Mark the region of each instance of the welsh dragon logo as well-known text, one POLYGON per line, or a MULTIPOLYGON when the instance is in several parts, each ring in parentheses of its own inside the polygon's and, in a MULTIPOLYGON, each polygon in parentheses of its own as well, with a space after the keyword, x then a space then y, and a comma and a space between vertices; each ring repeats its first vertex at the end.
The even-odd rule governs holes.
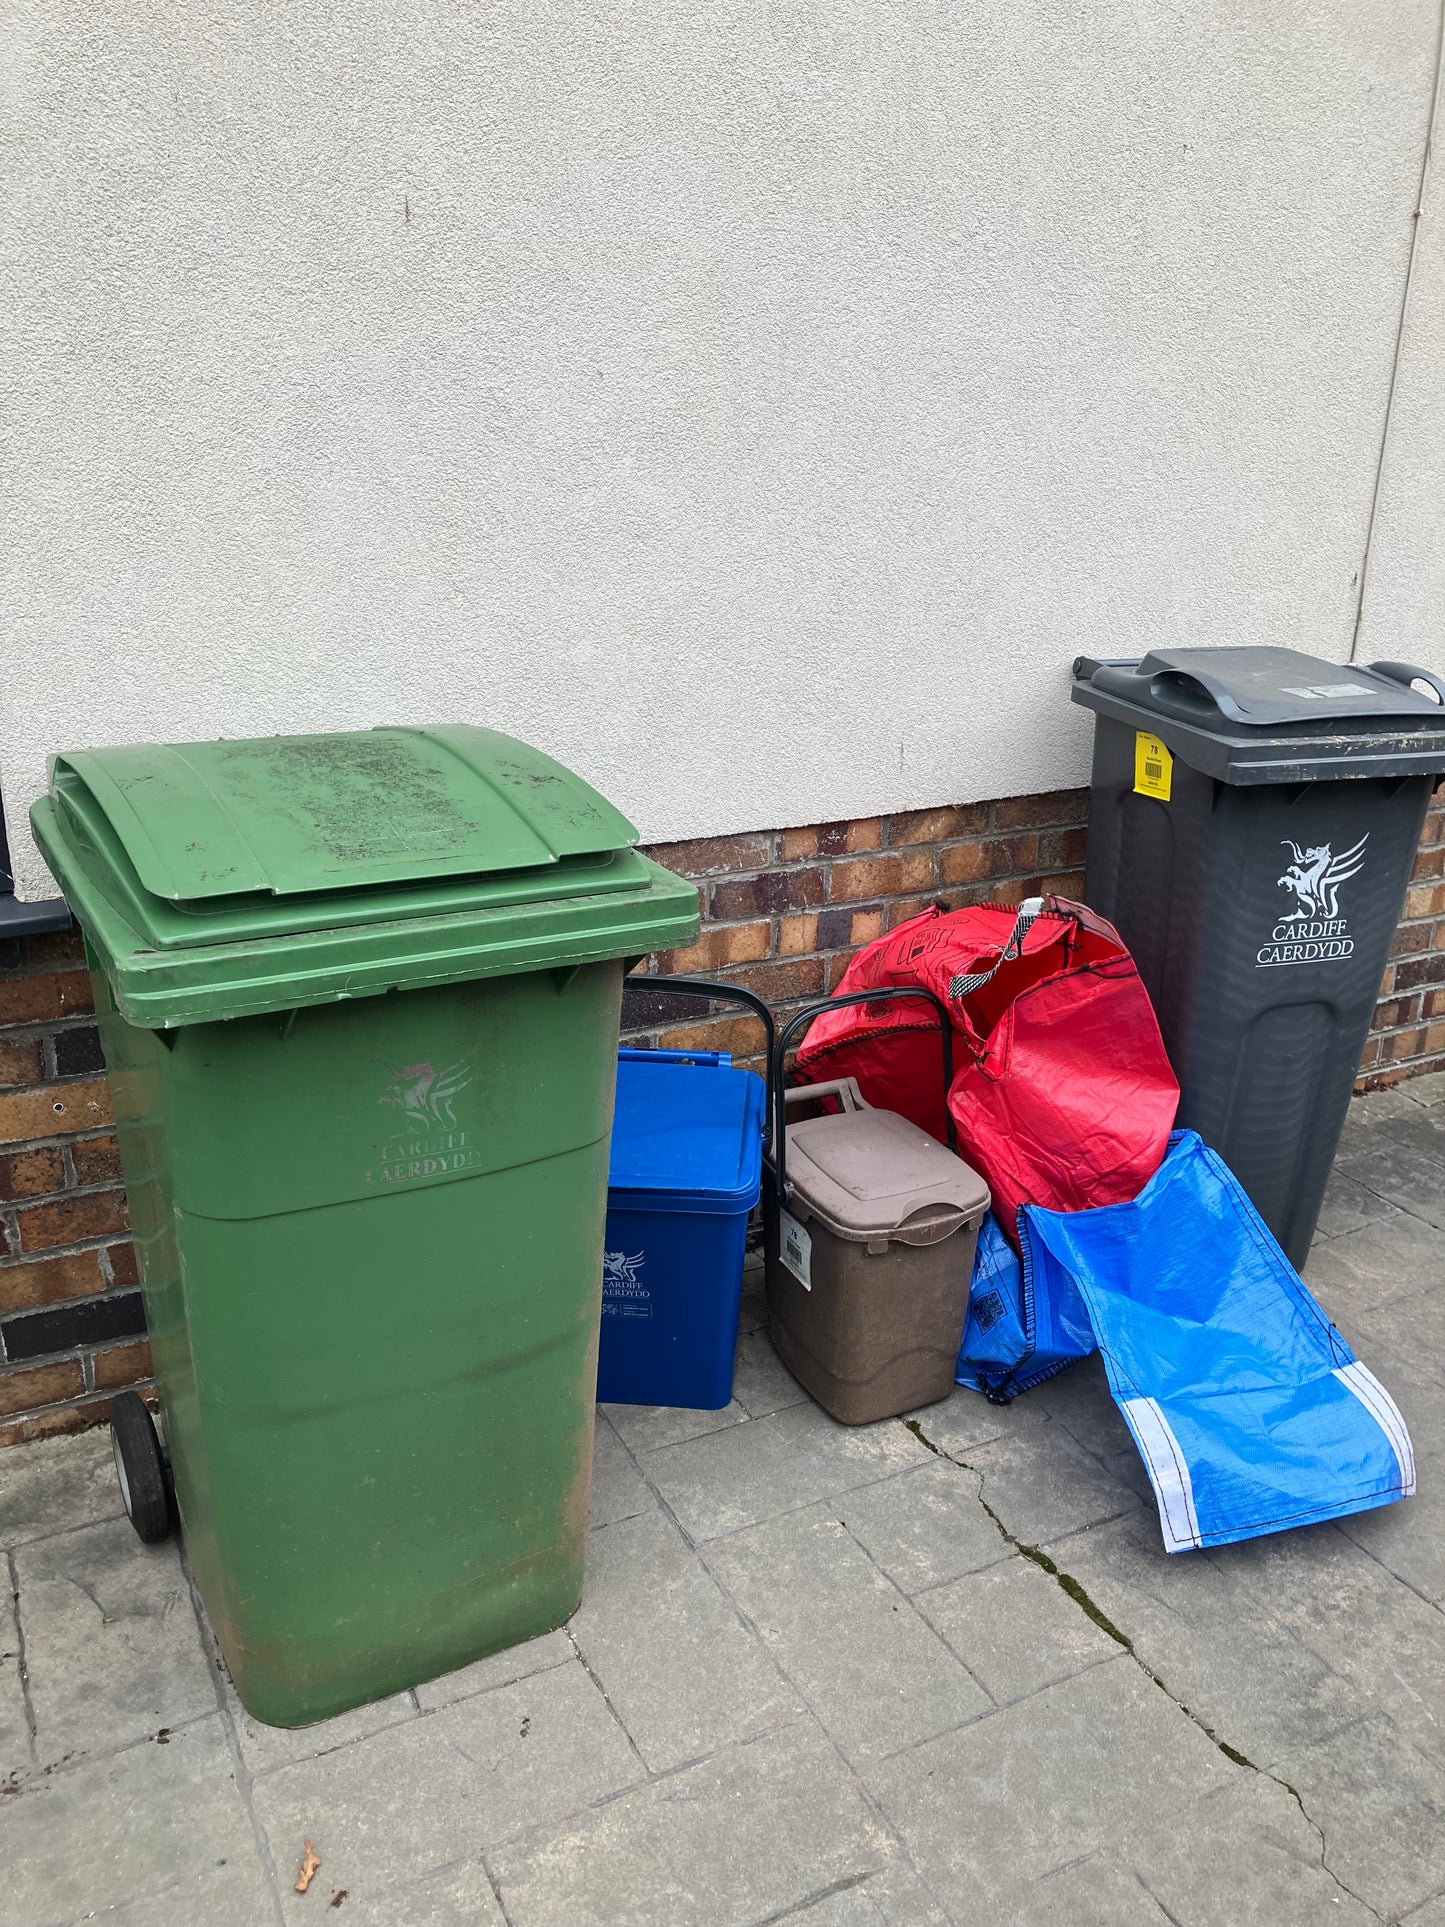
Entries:
POLYGON ((1281 923, 1321 918, 1333 919, 1339 916, 1337 892, 1340 885, 1356 875, 1363 865, 1368 833, 1348 850, 1335 856, 1329 843, 1303 850, 1294 840, 1285 840, 1283 845, 1293 852, 1294 861, 1277 881, 1279 886, 1294 893, 1297 907, 1281 917, 1281 923))
POLYGON ((466 1060, 460 1060, 439 1072, 430 1061, 399 1068, 383 1062, 382 1066, 391 1080, 378 1102, 401 1111, 410 1130, 418 1132, 456 1129, 457 1123, 451 1101, 472 1079, 475 1070, 466 1060))
POLYGON ((638 1272, 645 1259, 645 1254, 640 1252, 629 1257, 622 1251, 604 1253, 603 1264, 603 1276, 604 1288, 623 1289, 638 1286, 638 1272))

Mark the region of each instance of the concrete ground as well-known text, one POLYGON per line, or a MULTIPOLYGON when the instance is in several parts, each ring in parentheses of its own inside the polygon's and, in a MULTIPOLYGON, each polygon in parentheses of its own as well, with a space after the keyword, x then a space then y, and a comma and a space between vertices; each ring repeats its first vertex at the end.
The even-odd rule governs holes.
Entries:
POLYGON ((1354 1103, 1309 1275, 1318 1295, 1408 1417, 1419 1463, 1419 1497, 1383 1511, 1218 1551, 1166 1557, 1140 1464, 1092 1360, 1000 1411, 963 1390, 917 1418, 846 1432, 810 1405, 770 1353, 751 1281, 733 1404, 721 1414, 612 1408, 601 1417, 587 1599, 568 1629, 328 1724, 292 1734, 258 1726, 237 1705, 197 1610, 178 1547, 142 1548, 121 1516, 105 1438, 92 1435, 0 1455, 0 1531, 17 1612, 0 1629, 0 1924, 17 1927, 95 1920, 131 1927, 243 1927, 335 1919, 352 1927, 726 1927, 788 1921, 803 1927, 1134 1927, 1445 1921, 1445 1076, 1354 1103), (322 1865, 304 1897, 292 1885, 308 1837, 322 1865))

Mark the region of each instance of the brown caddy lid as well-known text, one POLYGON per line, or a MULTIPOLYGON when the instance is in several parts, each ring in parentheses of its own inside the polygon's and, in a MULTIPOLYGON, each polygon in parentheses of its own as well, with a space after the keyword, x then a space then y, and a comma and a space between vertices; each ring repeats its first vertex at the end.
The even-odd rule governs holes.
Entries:
POLYGON ((961 1221, 980 1220, 991 1202, 988 1188, 974 1170, 921 1129, 895 1113, 869 1108, 857 1097, 859 1107, 787 1126, 787 1180, 799 1203, 842 1236, 853 1239, 887 1237, 922 1212, 956 1211, 961 1221))

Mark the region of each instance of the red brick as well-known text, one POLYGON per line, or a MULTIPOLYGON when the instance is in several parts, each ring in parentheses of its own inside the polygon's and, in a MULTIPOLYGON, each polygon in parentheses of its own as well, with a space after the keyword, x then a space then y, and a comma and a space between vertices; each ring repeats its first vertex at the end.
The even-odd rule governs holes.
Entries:
POLYGON ((1407 891, 1402 916, 1407 920, 1433 917, 1445 914, 1445 884, 1427 884, 1413 887, 1407 891))
POLYGON ((1417 856, 1411 871, 1411 881, 1418 882, 1438 879, 1445 875, 1445 844, 1428 849, 1422 849, 1417 856))
POLYGON ((153 1377, 153 1367, 149 1342, 143 1339, 96 1352, 93 1357, 94 1381, 97 1390, 111 1390, 130 1386, 153 1377))
POLYGON ((865 819, 855 819, 847 825, 846 847, 849 854, 879 849, 881 842, 881 820, 876 817, 865 819))
POLYGON ((0 1097, 0 1144, 55 1137, 112 1125, 114 1121, 108 1085, 104 1077, 75 1083, 54 1084, 35 1090, 0 1097))
POLYGON ((1445 1050, 1445 1023, 1431 1023, 1425 1033, 1423 1050, 1427 1055, 1445 1050))
POLYGON ((1361 1070, 1367 1070, 1378 1064, 1382 1051, 1382 1040, 1376 1035, 1367 1040, 1361 1060, 1361 1070))
POLYGON ((817 850, 821 854, 831 856, 847 855, 849 848, 850 824, 846 820, 817 825, 815 833, 817 850))
POLYGON ((783 956, 812 954, 818 947, 818 931, 819 919, 817 915, 786 916, 781 920, 779 936, 779 951, 783 956))
POLYGON ((27 966, 33 969, 53 969, 65 965, 83 965, 85 960, 84 943, 79 929, 73 926, 68 930, 42 933, 25 939, 23 952, 27 966))
POLYGON ((1080 869, 1086 859, 1087 831, 1080 829, 1047 831, 1039 838, 1039 860, 1042 865, 1063 871, 1080 869))
POLYGON ((886 907, 887 917, 887 928, 891 931, 915 917, 934 907, 934 900, 930 898, 890 902, 886 907))
POLYGON ((71 1359, 34 1368, 0 1369, 0 1414, 11 1415, 77 1397, 86 1390, 79 1360, 71 1359))
POLYGON ((772 870, 752 878, 726 879, 715 883, 712 888, 711 919, 718 922, 748 919, 819 907, 824 901, 823 871, 815 865, 772 870))
POLYGON ((1416 1023, 1421 1015, 1419 996, 1410 996, 1391 1000, 1377 1006, 1372 1028, 1381 1031, 1392 1030, 1406 1024, 1416 1023))
POLYGON ((674 1028, 661 1032, 659 1042, 663 1049, 689 1051, 731 1051, 735 1058, 744 1054, 760 1053, 765 1049, 766 1035, 762 1022, 756 1017, 740 1013, 737 1017, 712 1020, 699 1024, 674 1028))
POLYGON ((95 1293, 106 1289, 111 1281, 102 1273, 99 1253, 93 1250, 0 1268, 0 1313, 23 1311, 95 1293))
POLYGON ((107 1246, 103 1254, 109 1266, 113 1285, 121 1288, 134 1286, 139 1283, 139 1269, 134 1244, 128 1239, 123 1242, 107 1246))
POLYGON ((790 863, 819 853, 818 831, 816 825, 785 830, 782 834, 782 858, 790 863))
POLYGON ((1396 1062, 1421 1054, 1425 1046, 1426 1032, 1422 1029, 1390 1032, 1381 1038, 1381 1059, 1396 1062))
POLYGON ((72 1155, 79 1183, 85 1185, 122 1182, 122 1173, 118 1145, 114 1135, 77 1142, 72 1146, 72 1155))
POLYGON ((38 1039, 0 1039, 0 1085, 16 1086, 40 1082, 45 1077, 41 1047, 38 1039))
POLYGON ((1398 927, 1389 954, 1393 959, 1426 950, 1430 945, 1432 937, 1431 926, 1423 923, 1398 927))
POLYGON ((830 877, 830 900, 835 903, 913 894, 932 888, 936 881, 936 860, 932 852, 916 851, 834 862, 830 877))
POLYGON ((66 1182, 61 1151, 52 1145, 43 1148, 14 1154, 0 1159, 0 1203, 27 1197, 37 1197, 61 1190, 66 1182))
POLYGON ((827 961, 826 984, 826 994, 831 995, 836 991, 845 974, 851 959, 844 955, 832 955, 827 961))
POLYGON ((988 804, 973 804, 964 806, 953 806, 896 814, 886 820, 886 840, 889 847, 918 844, 934 844, 981 833, 986 830, 988 823, 988 804))
POLYGON ((1080 871, 1045 876, 1041 881, 1040 894, 1057 896, 1076 902, 1082 899, 1084 884, 1084 873, 1080 871))
POLYGON ((1427 991, 1422 998, 1422 1016, 1428 1020, 1445 1017, 1445 988, 1427 991))
POLYGON ((774 838, 771 832, 741 834, 650 846, 646 853, 666 868, 689 879, 702 878, 720 874, 756 871, 769 867, 774 859, 774 838))
POLYGON ((824 981, 824 967, 822 958, 809 958, 756 964, 727 971, 727 980, 752 990, 771 1005, 776 1006, 821 995, 824 981))
MULTIPOLYGON (((107 1395, 0 1426, 0 1450, 8 1446, 34 1442, 45 1438, 76 1433, 107 1422, 113 1410, 113 1398, 107 1395)), ((153 1399, 147 1394, 147 1402, 154 1403, 153 1399)))
POLYGON ((1056 825, 1074 827, 1087 819, 1089 793, 1086 788, 1004 799, 993 804, 993 824, 996 829, 1029 829, 1056 825))
POLYGON ((92 990, 88 972, 82 971, 54 972, 0 980, 0 1024, 44 1022, 93 1011, 92 990))
POLYGON ((30 1252, 76 1243, 87 1239, 110 1236, 127 1229, 129 1224, 125 1192, 115 1189, 101 1192, 70 1196, 19 1210, 16 1214, 21 1251, 30 1252))
POLYGON ((1393 967, 1394 984, 1390 987, 1397 992, 1445 984, 1445 953, 1430 951, 1419 957, 1402 961, 1393 967))
POLYGON ((883 933, 884 919, 882 908, 853 911, 851 922, 851 945, 858 948, 872 942, 883 933))
POLYGON ((731 964, 759 959, 768 955, 771 949, 772 931, 770 922, 703 927, 697 942, 685 949, 673 951, 660 959, 664 973, 681 974, 698 974, 719 969, 731 964))
POLYGON ((1011 876, 1035 870, 1039 860, 1039 840, 1036 834, 1009 838, 995 839, 986 846, 989 862, 989 873, 994 876, 1011 876))
POLYGON ((940 852, 939 865, 942 884, 946 886, 977 881, 989 875, 989 846, 980 843, 950 846, 940 852))

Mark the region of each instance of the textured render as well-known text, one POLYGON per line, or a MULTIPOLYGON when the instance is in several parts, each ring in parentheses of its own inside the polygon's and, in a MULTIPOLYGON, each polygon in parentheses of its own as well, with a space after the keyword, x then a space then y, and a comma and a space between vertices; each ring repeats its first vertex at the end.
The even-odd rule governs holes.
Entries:
MULTIPOLYGON (((253 0, 180 13, 149 0, 109 11, 17 0, 8 17, 4 602, 8 625, 0 762, 13 826, 43 783, 46 753, 92 743, 463 718, 516 731, 578 768, 657 839, 839 818, 1079 782, 1089 729, 1066 699, 1070 658, 1162 643, 1287 642, 1343 660, 1352 636, 1434 71, 1435 0, 1023 8, 1001 1, 831 0, 812 8, 435 7, 371 0, 286 14, 253 0)), ((52 890, 21 828, 21 895, 52 890)), ((1381 650, 1439 646, 1391 627, 1381 650)), ((1418 465, 1401 464, 1398 488, 1423 503, 1418 465)))
POLYGON ((1440 1927, 1445 1918, 1445 1512, 1445 1229, 1431 1204, 1445 1180, 1445 1076, 1356 1102, 1309 1275, 1328 1311, 1399 1398, 1418 1452, 1419 1497, 1335 1524, 1172 1559, 1098 1359, 1083 1362, 1004 1409, 961 1390, 937 1407, 855 1433, 834 1425, 765 1354, 751 1275, 730 1417, 611 1406, 600 1415, 586 1598, 567 1628, 341 1718, 284 1734, 244 1715, 193 1610, 182 1548, 141 1546, 120 1518, 106 1443, 95 1435, 43 1442, 0 1455, 0 1849, 3 1927, 277 1927, 332 1917, 373 1927, 926 1927, 1440 1927), (307 1896, 291 1887, 307 1838, 323 1862, 307 1896))
POLYGON ((1359 660, 1401 657, 1441 669, 1445 634, 1445 548, 1440 539, 1440 506, 1445 500, 1445 99, 1437 90, 1430 163, 1423 182, 1414 252, 1371 541, 1358 648, 1359 660))

